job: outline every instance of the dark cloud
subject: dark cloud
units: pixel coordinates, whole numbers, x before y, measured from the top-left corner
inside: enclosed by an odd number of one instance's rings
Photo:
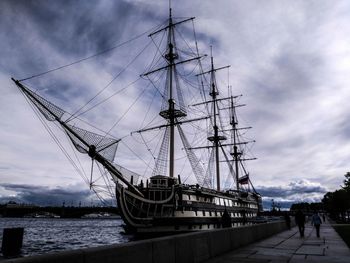
[[[94,51],[103,49],[110,46],[113,41],[117,41],[126,26],[125,18],[129,16],[131,12],[135,14],[134,8],[132,4],[122,1],[114,1],[110,2],[102,1],[78,1],[66,0],[64,1],[1,1],[1,8],[3,17],[11,19],[14,24],[14,32],[24,37],[33,32],[25,32],[26,25],[31,24],[37,31],[37,36],[42,40],[46,40],[49,45],[70,54],[79,55],[86,53],[86,51]],[[108,8],[100,8],[106,4]]]
[[[328,190],[324,187],[317,183],[312,183],[307,180],[301,180],[292,182],[285,186],[259,186],[255,189],[262,195],[263,199],[263,206],[265,210],[270,210],[273,202],[280,208],[284,210],[288,210],[292,204],[302,202],[320,202],[324,195]]]
[[[75,1],[71,0],[59,1],[15,1],[5,0],[0,2],[0,36],[1,40],[0,47],[2,58],[0,65],[3,69],[13,75],[34,74],[56,66],[61,66],[62,62],[53,61],[56,53],[68,63],[111,47],[123,40],[127,40],[131,35],[140,33],[144,29],[141,25],[146,25],[148,20],[154,17],[145,9],[135,7],[133,3],[122,1]],[[133,21],[140,24],[139,30],[134,26]],[[14,58],[11,63],[10,57]]]
[[[288,209],[293,203],[304,202],[320,202],[324,195],[328,190],[324,187],[317,183],[312,183],[307,180],[300,180],[289,183],[287,186],[258,186],[257,191],[263,196],[264,208],[268,210],[271,206],[273,200],[283,208]]]
[[[68,205],[78,205],[80,201],[82,203],[90,204],[91,200],[96,200],[96,198],[92,192],[87,190],[75,190],[74,187],[67,188],[59,187],[53,188],[49,188],[37,185],[17,184],[0,184],[0,187],[8,191],[12,191],[16,193],[15,196],[0,197],[0,203],[4,203],[10,201],[15,201],[19,203],[26,203],[38,205],[60,205],[64,202]]]

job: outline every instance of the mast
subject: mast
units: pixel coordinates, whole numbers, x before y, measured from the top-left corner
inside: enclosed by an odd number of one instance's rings
[[[196,177],[203,178],[202,173],[198,167],[198,161],[187,145],[188,143],[180,126],[183,123],[208,118],[208,117],[194,119],[192,120],[183,120],[187,115],[181,89],[179,86],[179,79],[177,71],[177,65],[188,63],[192,61],[199,60],[207,55],[195,54],[191,57],[191,55],[177,49],[177,46],[175,36],[175,28],[181,24],[193,20],[194,17],[189,18],[179,21],[175,21],[172,16],[172,9],[169,7],[169,20],[164,27],[150,34],[149,37],[151,37],[165,31],[167,40],[165,44],[165,52],[160,51],[159,47],[157,46],[166,65],[151,70],[141,75],[142,76],[147,77],[157,72],[165,70],[166,74],[164,97],[166,100],[158,114],[167,121],[166,124],[154,127],[142,129],[134,132],[140,133],[151,130],[158,129],[163,127],[168,129],[164,135],[162,144],[158,154],[158,157],[154,171],[166,175],[170,177],[174,177],[175,169],[175,134],[177,128],[182,142],[185,146],[192,168],[197,171]]]
[[[236,114],[235,109],[233,98],[232,96],[230,102],[230,103],[232,118],[231,123],[233,131],[233,153],[232,153],[235,166],[236,187],[237,190],[239,190],[239,157],[241,154],[242,153],[238,152],[237,141],[237,125],[238,123],[235,117]]]
[[[215,82],[214,66],[213,62],[213,58],[211,55],[211,85],[212,89],[210,93],[213,99],[213,105],[214,123],[213,127],[214,131],[214,141],[215,159],[217,183],[217,190],[220,191],[220,172],[219,153],[219,147],[218,132],[217,119],[217,115],[216,111],[217,103],[216,98],[219,93],[216,91]]]
[[[166,47],[167,47],[167,52],[163,55],[162,55],[166,62],[166,66],[155,69],[144,74],[141,76],[147,76],[156,72],[163,70],[167,71],[167,75],[166,86],[165,88],[167,92],[167,108],[159,113],[160,116],[167,120],[167,124],[163,127],[169,127],[169,140],[168,144],[169,148],[168,152],[169,156],[169,177],[174,177],[175,157],[175,127],[180,124],[179,118],[187,117],[187,113],[180,107],[176,107],[176,100],[175,102],[176,94],[179,96],[179,90],[175,95],[175,89],[174,85],[177,78],[176,75],[176,65],[185,63],[202,58],[203,56],[194,57],[189,59],[178,61],[179,57],[178,53],[176,51],[175,34],[174,30],[175,26],[194,19],[194,17],[190,18],[177,22],[173,22],[172,14],[172,10],[173,9],[169,8],[169,22],[165,27],[154,32],[149,35],[150,37],[166,30],[168,31]],[[137,132],[142,132],[149,129],[138,130]]]
[[[249,179],[249,175],[244,166],[242,162],[243,161],[255,160],[257,158],[242,158],[243,154],[243,150],[241,148],[242,145],[245,145],[256,141],[240,141],[240,136],[239,131],[249,129],[252,127],[238,127],[238,119],[236,113],[236,108],[239,107],[246,106],[243,104],[235,105],[235,100],[234,102],[235,97],[231,96],[230,99],[230,104],[229,106],[231,117],[230,123],[232,127],[232,137],[231,135],[233,150],[230,154],[233,158],[234,167],[236,184],[236,189],[240,191],[240,183],[249,184],[250,180]],[[243,175],[240,178],[240,167],[241,167]]]
[[[174,61],[176,57],[176,54],[174,54],[173,49],[173,45],[172,40],[173,36],[172,15],[172,10],[170,7],[169,12],[169,28],[168,43],[169,51],[166,57],[169,63],[168,73],[169,75],[169,94],[168,107],[168,111],[170,126],[170,138],[169,161],[169,176],[172,177],[174,176],[174,161],[175,163],[174,154],[174,149],[175,137],[174,130],[175,122],[174,107],[175,102],[173,98],[173,84],[172,86],[173,79],[173,75]]]
[[[218,104],[217,95],[219,95],[219,93],[216,86],[215,71],[219,69],[214,69],[213,57],[211,54],[211,68],[209,72],[211,77],[210,85],[211,89],[210,93],[208,94],[212,97],[213,109],[213,125],[214,135],[207,138],[209,141],[213,142],[214,149],[215,153],[215,159],[216,175],[217,191],[220,191],[220,168],[219,149],[220,143],[218,143],[222,140],[226,140],[226,137],[224,136],[219,135],[219,132],[217,124],[217,114]]]

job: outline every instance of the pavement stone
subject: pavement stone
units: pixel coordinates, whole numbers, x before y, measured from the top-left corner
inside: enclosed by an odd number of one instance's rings
[[[274,236],[232,251],[223,255],[205,261],[205,263],[212,263],[253,262],[267,262],[271,263],[276,262],[286,262],[290,263],[309,262],[314,262],[321,263],[325,262],[330,263],[350,263],[350,249],[328,222],[321,225],[320,238],[317,238],[315,229],[309,224],[305,226],[305,238],[300,238],[298,230],[296,226],[290,230],[284,231]]]

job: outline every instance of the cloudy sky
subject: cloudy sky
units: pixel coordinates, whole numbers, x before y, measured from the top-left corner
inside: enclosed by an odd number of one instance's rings
[[[319,201],[326,192],[339,188],[347,171],[350,158],[350,106],[349,102],[350,92],[350,1],[295,1],[173,0],[174,17],[195,17],[196,32],[200,46],[213,46],[217,66],[230,65],[230,82],[236,94],[244,94],[242,101],[248,105],[242,111],[243,120],[253,127],[249,135],[256,140],[253,151],[258,159],[249,165],[251,179],[266,201],[273,199],[283,206],[302,201]],[[141,122],[136,118],[122,116],[126,112],[132,116],[144,110],[147,104],[138,104],[135,110],[127,111],[135,102],[135,98],[143,96],[150,101],[152,96],[140,88],[143,84],[137,78],[148,64],[138,55],[143,46],[150,44],[147,35],[168,18],[168,1],[149,0],[91,1],[66,0],[62,1],[48,1],[1,0],[0,5],[0,179],[0,201],[14,200],[26,202],[47,203],[61,203],[63,199],[87,202],[93,198],[83,180],[77,174],[44,128],[10,78],[22,79],[85,58],[134,38],[132,47],[124,45],[112,52],[24,82],[72,113],[101,90],[129,64],[133,58],[138,58],[136,66],[131,66],[106,89],[101,100],[117,95],[93,112],[85,115],[84,119],[107,131],[117,122],[111,134],[119,138],[126,135]],[[141,175],[134,156],[130,153],[123,156]],[[90,163],[86,160],[86,170],[88,174]],[[122,89],[135,81],[130,89]]]

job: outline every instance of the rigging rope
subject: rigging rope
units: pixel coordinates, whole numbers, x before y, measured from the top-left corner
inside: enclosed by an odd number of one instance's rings
[[[129,107],[125,113],[124,111],[124,113],[112,126],[101,140],[102,142],[102,139],[106,137],[111,131],[125,116],[135,104],[142,96],[146,89],[145,87],[142,92],[139,95]]]
[[[65,156],[79,175],[80,176],[81,176],[84,181],[88,184],[88,180],[84,177],[84,174],[80,171],[78,166],[76,165],[74,161],[69,155],[58,139],[52,131],[48,125],[44,120],[43,118],[44,118],[40,113],[39,115],[38,109],[34,107],[30,101],[25,95],[23,92],[21,92],[27,102],[34,112],[35,114],[43,125],[46,130],[54,141]]]
[[[32,105],[31,101],[27,98],[23,92],[21,92],[27,102],[32,109],[35,114],[53,140],[67,159],[71,164],[75,170],[77,174],[81,177],[86,184],[90,186],[90,181],[78,157],[73,148],[73,152],[80,166],[80,169],[78,166],[71,156],[69,154],[65,148],[51,129],[40,113],[39,115],[38,109]],[[100,194],[95,187],[91,188],[97,197],[102,203],[106,204],[106,201]],[[58,128],[62,130],[62,128],[56,123],[54,123]],[[108,192],[112,192],[109,189],[107,184],[106,184]],[[112,198],[113,201],[113,194],[109,194]],[[70,146],[73,147],[72,143]],[[66,136],[68,136],[66,132]]]
[[[82,113],[78,114],[78,112],[82,110],[84,108],[97,97],[113,83],[132,63],[134,63],[137,58],[147,49],[151,42],[150,40],[147,45],[128,63],[117,75],[113,77],[111,81],[105,86],[94,96],[76,111],[67,121],[67,122],[71,120],[75,119],[75,116],[73,115],[80,116],[88,111],[89,111],[107,100],[114,96],[115,94],[112,95],[106,99],[92,107]],[[138,77],[137,81],[139,79]]]
[[[155,30],[161,26],[162,25],[158,25],[130,39],[110,48],[106,49],[94,54],[89,56],[70,63],[65,65],[60,66],[56,68],[51,69],[47,71],[39,73],[29,77],[24,78],[19,80],[20,82],[42,76],[49,73],[68,67],[82,62],[87,60],[98,56],[113,50],[129,43],[137,39],[154,30]]]
[[[122,141],[121,142],[125,147],[126,145],[126,149],[127,147],[129,151],[130,149],[130,153],[131,152],[143,162],[145,163],[148,168],[149,166],[149,165],[144,159],[139,156],[141,155],[139,155],[133,150],[125,143]]]
[[[73,117],[72,117],[73,115],[68,119],[64,122],[68,122],[77,118],[77,119],[81,120],[81,119],[77,117],[79,117],[89,111],[103,103],[120,93],[127,89],[128,88],[132,85],[139,81],[141,79],[140,77],[138,78],[123,88],[115,92],[105,99],[101,101],[84,111],[77,115]],[[86,106],[82,107],[83,108]],[[104,130],[103,132],[105,132]]]

